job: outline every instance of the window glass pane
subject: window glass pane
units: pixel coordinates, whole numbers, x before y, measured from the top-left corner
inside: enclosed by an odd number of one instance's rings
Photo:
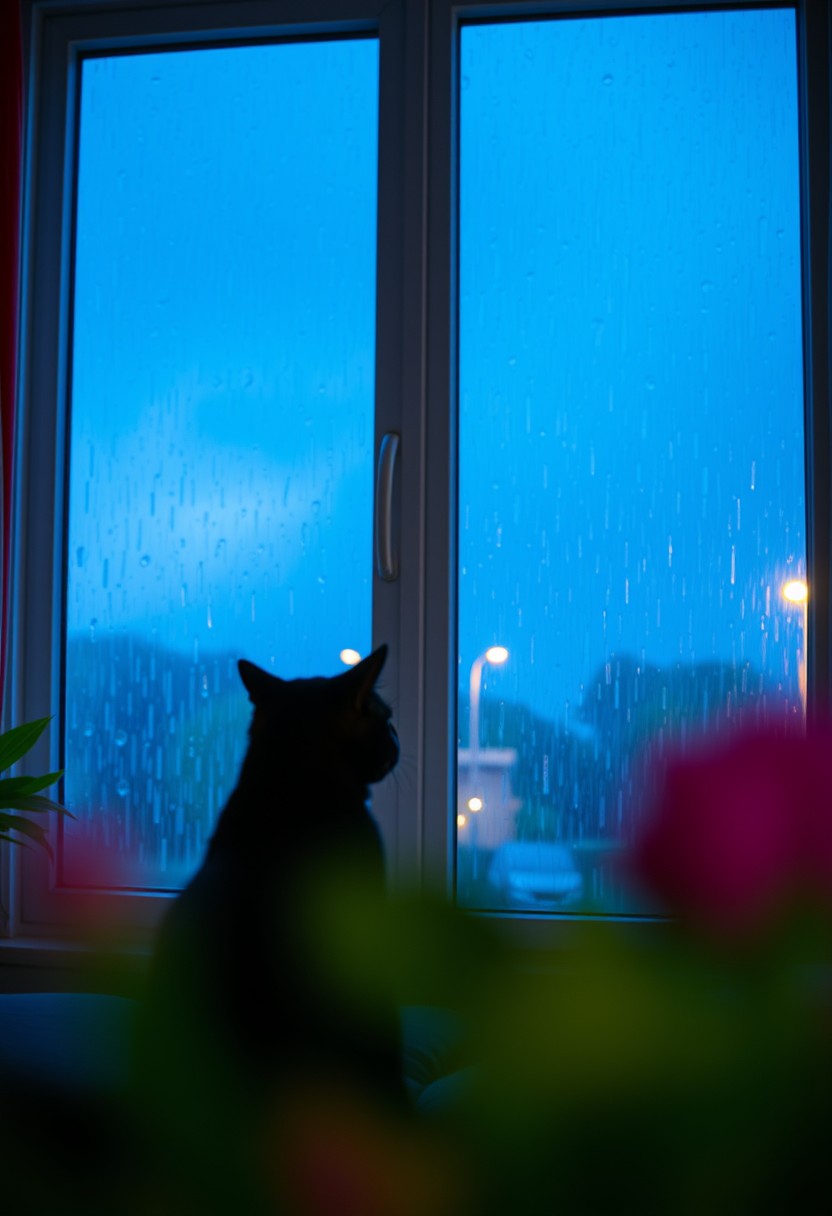
[[[782,598],[783,583],[805,573],[803,406],[795,19],[791,10],[675,14],[466,26],[461,37],[460,121],[459,409],[460,413],[458,886],[461,902],[480,907],[639,909],[614,876],[616,856],[632,835],[649,793],[642,752],[679,742],[751,705],[800,716],[805,688],[804,608]],[[478,660],[495,643],[509,650],[504,663]]]
[[[75,262],[66,608],[66,797],[79,820],[65,832],[61,879],[69,883],[95,880],[105,851],[108,881],[173,887],[188,879],[236,776],[250,710],[235,669],[242,655],[286,677],[339,670],[341,648],[369,649],[371,611],[378,51],[372,38],[155,53],[90,59],[83,66]]]

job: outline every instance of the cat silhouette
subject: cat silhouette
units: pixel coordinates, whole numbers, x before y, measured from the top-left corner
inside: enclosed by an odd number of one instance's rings
[[[384,854],[379,830],[370,810],[370,787],[392,771],[400,754],[391,711],[375,689],[388,652],[384,645],[337,677],[283,680],[242,659],[237,667],[253,706],[248,745],[237,784],[220,815],[200,869],[173,903],[159,932],[135,1052],[136,1089],[154,1149],[156,1176],[185,1190],[198,1183],[193,1210],[272,1211],[265,1174],[278,1186],[297,1149],[297,1127],[303,1123],[305,1152],[336,1111],[373,1120],[407,1117],[398,1013],[380,975],[364,990],[342,968],[337,938],[344,932],[365,936],[370,958],[376,931],[383,934],[386,899]],[[366,944],[352,941],[349,956]],[[188,1210],[180,1194],[177,1210]]]

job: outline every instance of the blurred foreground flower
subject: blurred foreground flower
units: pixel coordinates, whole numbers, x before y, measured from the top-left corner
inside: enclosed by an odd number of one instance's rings
[[[832,728],[816,726],[805,735],[764,728],[742,734],[669,763],[660,799],[631,855],[630,866],[637,882],[658,898],[665,910],[688,924],[727,941],[748,939],[774,931],[781,919],[800,908],[828,914],[832,909]]]

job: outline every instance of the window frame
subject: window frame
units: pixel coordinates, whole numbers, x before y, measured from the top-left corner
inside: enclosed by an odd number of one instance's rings
[[[622,16],[633,14],[755,9],[787,9],[796,12],[802,284],[807,570],[812,596],[807,607],[808,654],[807,709],[809,717],[826,718],[832,705],[832,610],[829,557],[832,552],[832,429],[830,425],[830,287],[832,283],[830,236],[830,120],[832,113],[832,20],[824,0],[642,0],[638,4],[628,0],[431,0],[430,56],[429,209],[428,392],[434,419],[433,434],[445,434],[447,449],[429,454],[452,487],[453,533],[448,539],[448,571],[456,568],[457,339],[454,302],[458,297],[458,82],[461,26],[484,20]],[[607,919],[564,912],[542,916],[502,913],[480,913],[505,926],[511,943],[534,948],[564,947],[569,941],[569,922]],[[428,740],[428,754],[435,758],[432,794],[438,798],[442,774],[439,759],[452,771],[455,763],[455,718],[441,738],[440,672],[427,667],[427,703],[436,705]],[[456,700],[456,580],[444,583],[438,553],[429,553],[428,586],[446,595],[450,613],[448,666],[454,676],[448,698]],[[426,611],[429,637],[445,624],[442,602],[429,595]],[[643,926],[659,927],[656,918],[636,915],[608,918],[640,934]],[[444,391],[447,405],[444,433],[435,409]],[[434,538],[440,523],[435,514],[428,522],[428,535]]]
[[[404,206],[404,165],[421,159],[407,154],[408,144],[420,142],[419,115],[406,105],[404,82],[420,65],[405,59],[404,4],[379,0],[251,0],[247,2],[132,6],[117,0],[81,5],[65,0],[30,0],[25,16],[28,63],[20,361],[16,517],[14,538],[11,679],[5,717],[10,724],[44,714],[44,706],[62,706],[65,478],[69,410],[71,289],[80,67],[84,55],[347,35],[375,35],[379,41],[379,159],[377,247],[399,252],[421,247],[421,209]],[[395,491],[400,546],[420,555],[421,504],[418,475],[421,393],[418,363],[405,349],[406,313],[413,308],[403,289],[403,255],[378,258],[377,285],[375,449],[389,430],[403,434]],[[10,916],[5,932],[8,937],[55,937],[77,920],[78,892],[50,889],[50,863],[40,851],[8,849],[1,878]],[[421,641],[420,573],[414,562],[406,562],[394,583],[373,577],[373,638],[392,642],[384,683],[395,701],[401,681],[418,681]],[[158,891],[85,893],[83,903],[96,906],[95,920],[144,939],[157,923],[172,896]],[[418,823],[398,809],[400,787],[388,782],[374,803],[395,871],[416,849],[399,824]],[[59,713],[33,755],[37,762],[59,768],[63,743]],[[420,739],[412,697],[399,716],[407,738]],[[50,510],[40,511],[34,505],[46,487],[52,487]]]
[[[17,508],[14,565],[10,696],[5,714],[8,725],[42,713],[44,704],[60,705],[63,469],[69,352],[67,323],[71,267],[74,114],[78,59],[87,51],[202,44],[320,33],[377,32],[380,48],[377,383],[376,443],[388,429],[402,432],[397,495],[401,573],[397,583],[374,584],[373,638],[389,640],[399,656],[393,698],[410,770],[397,785],[386,783],[375,797],[394,881],[453,896],[456,745],[456,476],[458,71],[460,30],[467,21],[733,9],[789,8],[797,19],[806,453],[807,563],[813,594],[808,607],[810,713],[824,710],[832,689],[830,570],[832,535],[830,388],[830,18],[825,0],[687,0],[296,0],[205,0],[197,4],[126,0],[27,0],[23,14],[29,65],[24,206]],[[38,854],[5,848],[0,876],[11,914],[8,936],[54,937],[71,918],[67,897],[47,896],[48,862]],[[165,896],[101,894],[99,907],[110,923],[138,927],[143,940],[165,907]],[[572,915],[495,917],[523,944],[550,943]],[[47,765],[60,756],[60,730],[56,719],[37,759]],[[38,511],[33,464],[55,495],[50,510]]]

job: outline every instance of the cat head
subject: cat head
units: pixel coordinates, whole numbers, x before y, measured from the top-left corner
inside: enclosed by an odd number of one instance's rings
[[[397,763],[399,752],[398,737],[391,721],[392,711],[376,692],[375,687],[387,657],[387,645],[382,645],[363,660],[337,676],[284,680],[245,660],[238,662],[240,676],[254,706],[250,737],[252,744],[264,744],[299,765],[317,764],[322,771],[335,771],[364,785],[380,781]]]

